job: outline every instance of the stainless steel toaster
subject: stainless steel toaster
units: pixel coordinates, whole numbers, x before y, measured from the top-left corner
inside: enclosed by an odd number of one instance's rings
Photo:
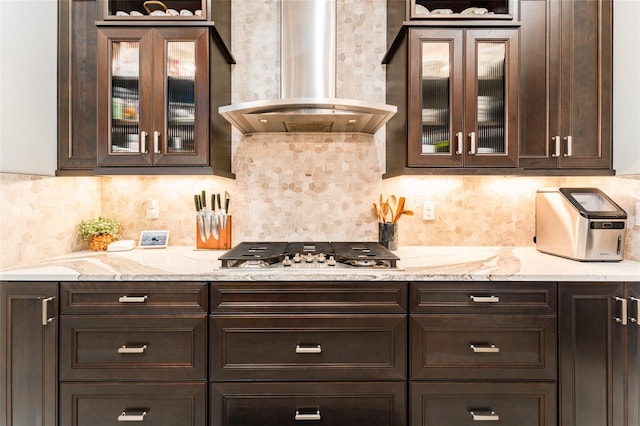
[[[536,230],[534,240],[538,251],[580,261],[619,261],[623,259],[624,251],[624,243],[627,213],[600,190],[595,188],[544,188],[538,190],[536,196]]]

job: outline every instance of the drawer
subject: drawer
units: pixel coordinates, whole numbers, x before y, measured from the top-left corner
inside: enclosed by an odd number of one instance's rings
[[[364,281],[360,282],[249,282],[211,283],[211,313],[361,313],[403,313],[407,311],[408,283]]]
[[[196,282],[169,282],[163,283],[143,282],[65,282],[61,284],[61,314],[68,314],[169,314],[199,314],[208,312],[208,283]]]
[[[466,313],[527,314],[555,314],[557,310],[557,292],[555,283],[507,282],[466,282],[462,283],[411,283],[411,305],[410,312],[415,313]]]
[[[210,316],[210,376],[214,381],[237,380],[286,380],[290,381],[366,379],[379,380],[406,378],[406,362],[407,328],[405,315],[330,315]]]
[[[540,380],[557,380],[557,322],[555,317],[529,316],[454,315],[444,316],[412,315],[410,320],[411,362],[411,379],[429,379]]]
[[[61,316],[60,327],[60,380],[206,380],[206,315],[197,317],[122,317],[100,316]]]
[[[406,382],[312,383],[304,383],[212,383],[211,388],[211,426],[300,426],[300,424],[342,426],[406,426]]]
[[[442,425],[471,426],[481,424],[494,424],[502,426],[555,426],[557,422],[556,383],[410,383],[410,425]]]
[[[150,384],[132,383],[124,384],[123,383],[61,383],[60,388],[60,424],[68,426],[115,426],[125,424],[148,424],[156,426],[172,426],[176,425],[207,426],[206,383],[174,383]]]

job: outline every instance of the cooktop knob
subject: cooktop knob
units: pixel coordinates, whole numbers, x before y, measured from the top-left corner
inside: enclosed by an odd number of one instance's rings
[[[283,266],[291,266],[293,263],[289,256],[285,256],[285,257],[282,262]]]
[[[304,257],[305,262],[310,263],[311,263],[315,260],[315,256],[312,254],[310,253],[305,256]]]
[[[336,259],[335,261],[334,256],[330,256],[327,262],[326,262],[328,266],[335,266],[336,264]]]
[[[300,263],[302,259],[299,253],[296,253],[293,258],[293,262],[298,263]]]
[[[321,253],[317,255],[316,259],[318,263],[324,263],[326,261],[326,257],[324,253]]]

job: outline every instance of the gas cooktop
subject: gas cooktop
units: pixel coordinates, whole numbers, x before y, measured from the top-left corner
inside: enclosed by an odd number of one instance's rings
[[[349,267],[372,268],[396,268],[398,257],[386,248],[376,242],[242,242],[220,257],[223,268],[245,267],[262,268],[275,268],[312,269],[325,268],[329,269]]]

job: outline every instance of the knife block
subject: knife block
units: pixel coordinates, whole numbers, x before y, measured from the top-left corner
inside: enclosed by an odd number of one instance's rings
[[[211,232],[207,241],[202,241],[200,234],[200,227],[196,219],[196,249],[202,249],[227,250],[231,248],[232,234],[232,217],[230,214],[227,218],[227,223],[224,229],[219,227],[219,234],[217,240]]]

